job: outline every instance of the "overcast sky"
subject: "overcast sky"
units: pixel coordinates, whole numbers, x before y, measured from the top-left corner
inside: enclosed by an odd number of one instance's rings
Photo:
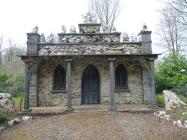
[[[43,33],[48,36],[51,32],[56,33],[61,33],[61,26],[64,25],[66,26],[68,31],[70,26],[73,25],[77,27],[77,24],[82,23],[82,15],[86,13],[88,9],[88,0],[0,0],[0,35],[3,35],[6,39],[11,38],[15,43],[24,44],[26,41],[26,33],[31,32],[33,27],[37,25],[39,28],[39,33]],[[154,44],[156,39],[155,35],[156,31],[156,25],[159,21],[159,15],[158,10],[161,6],[160,0],[122,0],[122,9],[120,14],[116,22],[117,31],[122,32],[126,32],[130,35],[134,33],[136,35],[141,29],[143,24],[146,23],[148,27],[148,29],[153,31],[152,39]],[[154,49],[154,53],[160,53],[159,49]]]

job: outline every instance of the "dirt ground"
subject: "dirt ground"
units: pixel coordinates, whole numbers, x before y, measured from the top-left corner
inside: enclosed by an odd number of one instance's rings
[[[79,113],[72,113],[63,115],[59,115],[47,117],[35,117],[34,120],[27,121],[1,132],[0,136],[0,140],[187,140],[187,129],[183,128],[179,128],[175,126],[170,122],[165,121],[161,120],[160,121],[152,114],[131,113],[113,112],[81,112]]]

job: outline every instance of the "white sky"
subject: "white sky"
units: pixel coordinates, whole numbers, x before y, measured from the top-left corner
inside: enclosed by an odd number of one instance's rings
[[[6,38],[11,38],[15,43],[24,44],[26,41],[26,33],[32,31],[32,29],[36,24],[39,28],[39,33],[43,33],[48,36],[50,32],[57,33],[61,33],[61,25],[66,25],[67,28],[73,25],[77,27],[77,24],[82,23],[82,15],[86,13],[88,9],[88,0],[0,0],[0,36],[2,35]],[[122,10],[116,22],[117,31],[122,32],[127,32],[130,36],[133,32],[136,35],[141,29],[143,24],[146,23],[149,29],[153,31],[152,39],[154,44],[156,39],[155,35],[156,31],[156,25],[159,21],[159,15],[157,11],[161,5],[160,0],[121,0],[123,5],[124,5]],[[154,49],[154,53],[160,53],[159,49]]]

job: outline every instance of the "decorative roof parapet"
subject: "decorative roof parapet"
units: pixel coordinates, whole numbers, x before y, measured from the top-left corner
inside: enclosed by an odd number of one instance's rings
[[[63,34],[65,33],[61,33],[57,35],[59,35],[59,43],[87,43],[104,42],[120,42],[120,34],[122,33],[67,33]]]
[[[141,43],[103,43],[104,44],[99,43],[97,44],[50,44],[39,44],[38,49],[39,50],[38,55],[47,55],[45,56],[52,55],[98,55],[105,54],[103,55],[109,54],[107,55],[114,54],[144,54],[142,46],[141,48]]]
[[[120,41],[121,39],[121,33],[117,32],[107,33],[100,33],[100,28],[101,24],[93,23],[88,23],[84,24],[79,24],[79,27],[80,33],[76,33],[74,29],[76,28],[71,28],[73,29],[71,33],[66,33],[66,31],[65,26],[62,26],[62,33],[58,33],[58,37],[52,35],[46,40],[44,35],[42,34],[38,34],[38,28],[35,29],[32,33],[28,33],[27,36],[27,54],[30,55],[47,55],[97,55],[104,54],[102,55],[118,54],[122,55],[127,54],[152,54],[151,43],[151,31],[147,31],[147,26],[144,26],[139,35],[140,40],[139,41],[141,42],[137,42],[137,37],[133,36],[129,43],[129,37],[128,35],[124,33],[122,37],[122,42]]]

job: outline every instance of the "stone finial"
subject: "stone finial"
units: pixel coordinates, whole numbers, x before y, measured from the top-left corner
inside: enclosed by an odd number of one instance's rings
[[[47,42],[50,43],[54,43],[54,40],[55,38],[53,33],[51,33],[47,38]]]
[[[97,20],[96,16],[89,12],[87,12],[86,15],[81,16],[83,17],[83,22],[86,23],[96,23],[97,21]]]
[[[137,42],[137,35],[136,37],[133,33],[130,38],[130,41],[133,42]]]
[[[32,33],[38,33],[39,28],[37,27],[39,26],[35,26],[32,31]]]
[[[66,29],[65,25],[62,25],[61,30],[62,28],[62,33],[66,33]]]
[[[143,31],[148,31],[148,28],[146,24],[144,23],[142,30]]]
[[[70,33],[76,33],[76,28],[73,26],[71,26],[70,29]]]
[[[129,42],[129,37],[127,33],[125,31],[122,35],[122,41],[125,42]]]
[[[40,39],[40,43],[46,43],[46,39],[44,34],[42,33],[41,32]]]
[[[116,27],[113,27],[112,30],[112,32],[117,32],[117,31]]]

